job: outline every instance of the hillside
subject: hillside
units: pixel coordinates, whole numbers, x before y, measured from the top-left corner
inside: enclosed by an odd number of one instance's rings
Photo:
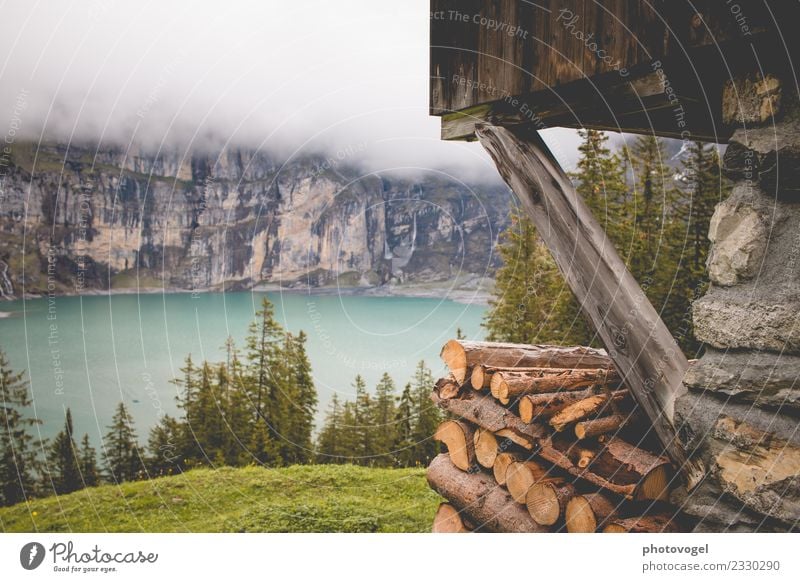
[[[34,500],[30,503],[0,509],[0,531],[9,532],[369,532],[424,532],[429,530],[439,498],[426,484],[423,469],[373,469],[348,465],[315,465],[276,469],[246,468],[197,469],[180,475],[124,484],[120,486],[108,485],[87,489],[68,495]]]
[[[4,199],[0,212],[0,297],[20,297],[24,280],[26,293],[74,293],[90,289],[169,288],[188,290],[248,289],[260,285],[361,287],[409,283],[440,283],[458,278],[491,276],[497,261],[491,252],[497,236],[508,224],[509,189],[500,184],[472,186],[430,172],[415,176],[394,174],[365,174],[357,169],[358,155],[333,160],[311,155],[298,156],[284,163],[264,152],[234,149],[219,153],[128,152],[119,149],[45,143],[37,151],[31,144],[17,143],[0,174]]]

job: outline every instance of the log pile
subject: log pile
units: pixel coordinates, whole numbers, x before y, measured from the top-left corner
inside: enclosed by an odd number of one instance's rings
[[[450,340],[440,353],[451,374],[436,383],[430,398],[448,414],[433,436],[448,449],[432,461],[426,474],[430,486],[448,501],[440,506],[432,524],[434,532],[663,532],[682,531],[684,521],[678,510],[668,504],[670,489],[678,485],[674,469],[659,449],[646,416],[639,409],[605,351],[591,348],[530,345]]]

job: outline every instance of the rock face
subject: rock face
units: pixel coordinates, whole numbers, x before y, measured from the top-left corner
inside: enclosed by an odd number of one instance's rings
[[[790,86],[769,74],[762,80],[744,79],[737,83],[744,92],[740,100],[728,103],[729,121],[749,124],[733,134],[724,158],[726,174],[737,182],[729,199],[718,204],[709,231],[712,247],[708,264],[711,285],[706,295],[693,303],[694,334],[708,345],[704,356],[691,366],[683,380],[689,391],[675,402],[675,417],[682,445],[706,467],[706,477],[693,491],[676,490],[674,500],[697,519],[700,531],[795,531],[800,523],[800,433],[797,429],[800,415],[800,205],[797,197],[800,162],[800,105],[795,94],[781,94],[781,88]],[[726,90],[725,99],[732,100],[732,93]]]
[[[492,250],[498,235],[508,224],[509,193],[503,185],[471,187],[435,176],[363,175],[339,160],[308,156],[281,163],[265,154],[231,149],[217,154],[164,154],[156,156],[136,151],[125,156],[123,151],[48,144],[36,151],[28,144],[17,144],[3,169],[0,185],[0,293],[3,297],[115,287],[165,287],[193,290],[248,288],[258,284],[368,286],[392,282],[437,282],[470,275],[490,277],[496,265]]]

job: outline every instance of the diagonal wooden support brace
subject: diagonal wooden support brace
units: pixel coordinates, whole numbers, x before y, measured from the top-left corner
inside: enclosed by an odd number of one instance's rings
[[[686,390],[682,381],[689,364],[674,339],[617,253],[611,242],[537,132],[532,130],[512,131],[502,127],[482,125],[475,130],[479,140],[492,157],[502,177],[518,197],[587,316],[592,323],[628,387],[649,418],[665,452],[682,471],[690,489],[702,479],[704,473],[702,465],[688,458],[676,435],[673,417],[675,399]]]

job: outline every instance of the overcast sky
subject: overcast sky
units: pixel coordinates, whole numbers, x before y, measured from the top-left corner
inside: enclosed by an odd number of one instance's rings
[[[15,125],[23,137],[127,144],[133,141],[145,146],[202,147],[212,142],[260,147],[285,156],[300,151],[355,151],[369,169],[416,166],[469,172],[469,177],[496,174],[480,145],[439,141],[439,120],[428,116],[428,0],[282,0],[214,0],[12,0],[0,3],[0,105],[6,126]],[[564,163],[571,167],[577,142],[573,131],[551,130],[546,137]]]

